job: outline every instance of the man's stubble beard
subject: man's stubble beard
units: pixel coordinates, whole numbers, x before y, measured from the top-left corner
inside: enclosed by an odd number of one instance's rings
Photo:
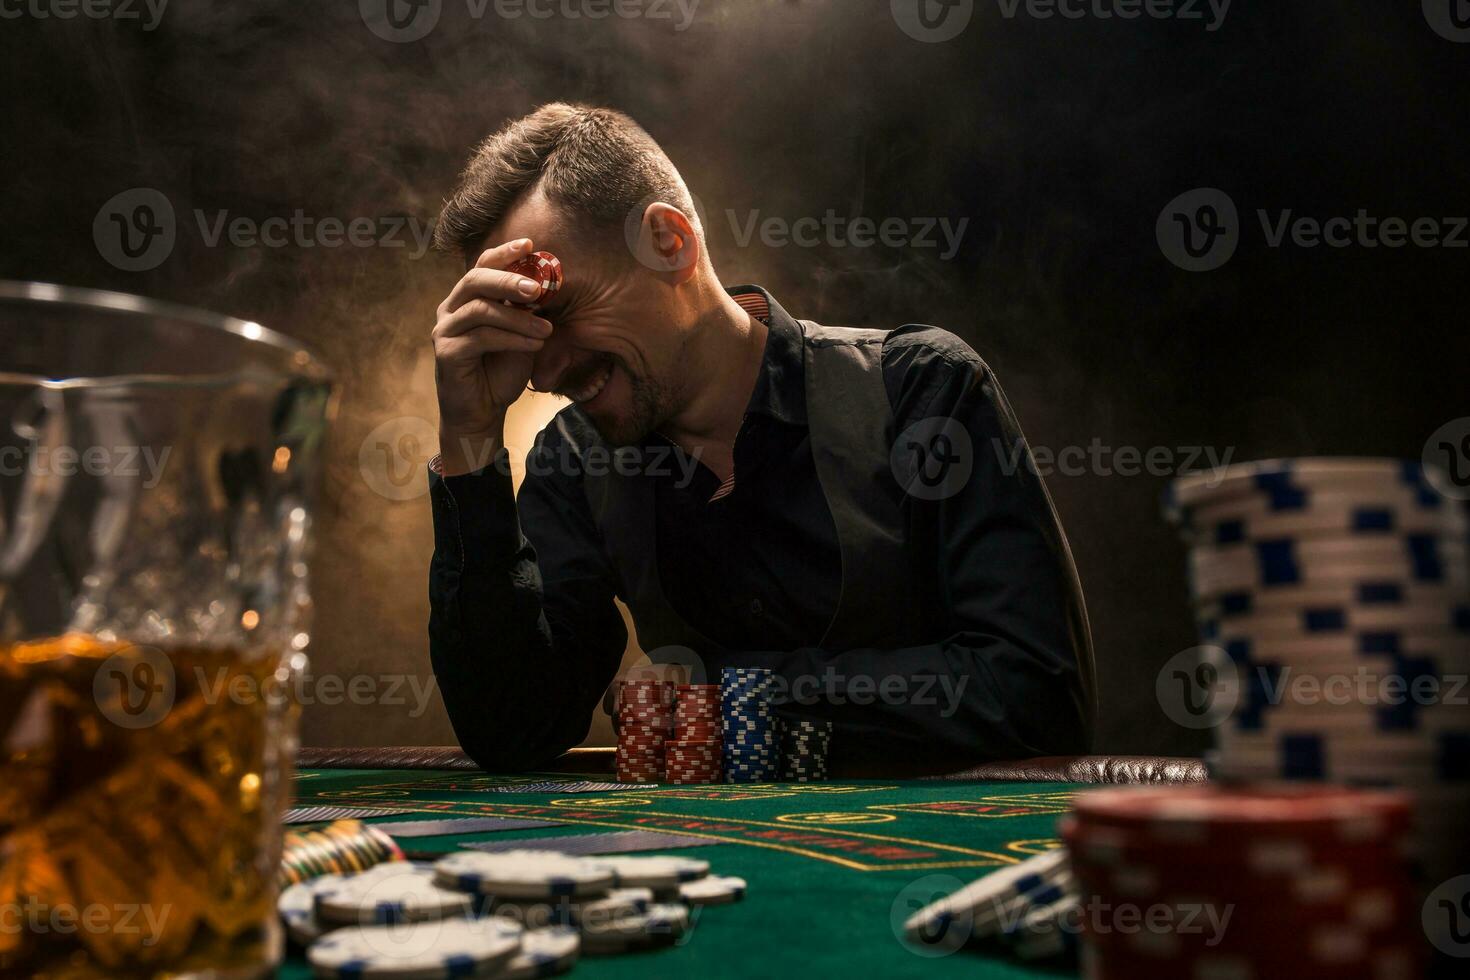
[[[636,376],[619,359],[618,368],[629,381],[632,397],[632,409],[629,417],[612,420],[604,420],[588,416],[594,427],[608,444],[615,448],[641,445],[650,434],[657,432],[674,414],[678,401],[678,392],[672,385],[656,379]],[[680,367],[676,364],[673,374],[677,376]],[[681,355],[679,365],[684,361]]]

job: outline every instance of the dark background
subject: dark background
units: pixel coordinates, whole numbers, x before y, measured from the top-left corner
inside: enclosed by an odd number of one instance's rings
[[[427,337],[436,304],[459,274],[454,259],[391,248],[207,247],[191,211],[243,216],[434,217],[471,145],[505,120],[553,99],[591,100],[628,110],[664,145],[707,210],[711,248],[724,282],[761,281],[795,314],[848,325],[942,324],[973,344],[1001,376],[1035,446],[1213,447],[1236,458],[1329,453],[1417,456],[1431,431],[1470,409],[1463,293],[1470,253],[1463,249],[1267,248],[1254,211],[1440,218],[1470,214],[1466,97],[1470,47],[1437,36],[1417,1],[1237,2],[1217,32],[1200,21],[1005,18],[996,0],[977,0],[972,23],[955,41],[922,44],[898,29],[888,0],[704,0],[687,31],[668,19],[470,18],[463,0],[446,0],[438,28],[417,43],[388,43],[367,30],[354,0],[172,0],[155,31],[124,20],[0,19],[0,80],[3,84],[0,276],[122,289],[254,319],[311,343],[338,370],[343,398],[322,508],[313,663],[318,673],[427,676],[425,572],[431,546],[427,499],[388,500],[366,486],[357,455],[368,431],[396,416],[435,418]],[[1166,721],[1153,695],[1159,664],[1193,642],[1181,546],[1160,516],[1161,476],[1051,476],[1086,588],[1098,647],[1101,750],[1185,752],[1202,740]],[[970,218],[960,253],[945,262],[936,248],[738,247],[725,209],[788,219],[822,215]],[[1228,191],[1244,221],[1240,251],[1218,272],[1184,273],[1164,259],[1154,224],[1168,201],[1198,186]],[[135,186],[163,191],[179,216],[178,245],[157,269],[132,274],[112,267],[93,242],[92,223],[104,201]],[[415,719],[406,707],[314,704],[305,716],[308,745],[451,742],[441,708]]]

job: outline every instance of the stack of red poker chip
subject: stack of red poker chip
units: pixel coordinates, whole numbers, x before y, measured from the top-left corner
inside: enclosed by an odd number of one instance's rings
[[[616,756],[618,782],[657,783],[664,779],[665,749],[673,726],[674,708],[674,682],[648,679],[620,681],[618,689],[618,746]]]
[[[542,301],[561,288],[563,280],[563,272],[560,260],[553,254],[543,251],[537,251],[518,260],[505,270],[535,280],[541,286],[541,292],[533,304],[521,304],[533,309]]]
[[[669,783],[684,784],[716,783],[722,781],[722,763],[720,718],[721,702],[719,685],[689,684],[676,687],[674,723],[674,736],[667,749],[667,775]]]
[[[1290,977],[1294,980],[1416,977],[1422,968],[1417,903],[1403,845],[1411,818],[1407,797],[1396,793],[1279,784],[1228,788],[1206,786],[1110,789],[1080,794],[1074,815],[1061,823],[1081,893],[1079,924],[1084,938],[1084,975],[1092,980],[1226,977],[1261,978]]]

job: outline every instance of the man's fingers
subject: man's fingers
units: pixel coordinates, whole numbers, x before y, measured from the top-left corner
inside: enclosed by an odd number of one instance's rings
[[[551,334],[553,328],[550,322],[529,311],[505,305],[497,301],[481,299],[474,299],[467,302],[452,313],[442,317],[434,327],[433,334],[435,338],[456,336],[478,328],[489,327],[543,340]]]
[[[491,354],[512,352],[519,353],[535,353],[544,346],[544,341],[496,329],[478,329],[462,335],[440,339],[435,344],[436,357],[442,360],[454,360]]]
[[[475,263],[475,269],[502,269],[518,259],[530,254],[534,250],[533,243],[530,239],[520,239],[499,245],[482,253]]]
[[[497,269],[475,268],[467,272],[456,285],[439,309],[441,313],[452,313],[474,299],[482,299],[520,303],[532,302],[540,296],[541,290],[540,284],[529,278]]]

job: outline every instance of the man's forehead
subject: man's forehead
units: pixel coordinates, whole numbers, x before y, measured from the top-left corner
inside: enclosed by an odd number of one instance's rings
[[[531,238],[539,248],[565,231],[568,221],[562,210],[552,203],[538,187],[518,197],[481,244],[483,250],[505,242],[523,238]]]

